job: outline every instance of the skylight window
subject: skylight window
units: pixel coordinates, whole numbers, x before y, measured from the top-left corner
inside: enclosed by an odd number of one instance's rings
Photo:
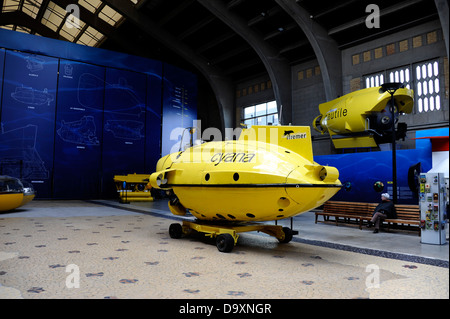
[[[15,11],[19,9],[19,5],[20,1],[18,0],[4,0],[3,3],[2,12],[8,12]]]
[[[54,31],[57,31],[62,22],[65,17],[66,13],[66,10],[57,5],[53,2],[50,1],[48,6],[41,21],[42,24],[48,27]]]
[[[95,29],[89,26],[83,34],[82,34],[77,42],[79,44],[81,44],[89,46],[94,46],[103,39],[104,35]]]
[[[105,5],[98,15],[99,17],[108,23],[113,26],[117,24],[116,23],[122,19],[122,15],[110,7],[106,5]]]
[[[22,11],[27,14],[31,16],[32,18],[36,18],[37,14],[38,14],[40,7],[42,3],[42,0],[25,0],[23,4]]]
[[[102,1],[100,0],[81,0],[77,3],[80,5],[84,7],[93,13],[95,13],[102,3]]]
[[[82,20],[77,21],[77,24],[71,23],[71,21],[70,20],[66,20],[66,21],[63,25],[60,31],[60,34],[65,38],[72,42],[76,39],[81,30],[83,30],[85,24]]]
[[[101,29],[97,30],[90,25],[85,21],[99,21],[98,18],[114,27],[118,25],[124,18],[121,14],[108,5],[102,0],[83,0],[73,1],[73,4],[69,4],[83,10],[85,17],[81,16],[79,10],[71,10],[66,8],[66,2],[62,1],[62,6],[58,5],[58,1],[30,0],[1,0],[0,13],[21,11],[34,19],[40,18],[40,23],[52,31],[59,34],[62,39],[88,46],[98,46],[106,36]],[[9,25],[2,25],[0,28],[36,34],[37,28],[27,28],[22,26],[20,20]],[[128,0],[128,3],[133,6],[138,5],[142,0]],[[102,27],[101,23],[98,28]],[[92,13],[92,17],[88,16]]]

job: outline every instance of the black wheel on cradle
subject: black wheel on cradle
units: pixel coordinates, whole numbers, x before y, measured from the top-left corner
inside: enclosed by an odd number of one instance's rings
[[[234,237],[229,234],[222,234],[216,237],[216,245],[217,249],[221,252],[231,252],[234,247],[235,242],[234,241]]]
[[[171,224],[169,228],[169,233],[170,237],[174,239],[178,239],[182,237],[182,227],[180,224],[174,223],[175,224]]]
[[[293,233],[291,229],[287,227],[283,227],[282,229],[285,235],[284,239],[283,240],[279,240],[280,243],[288,243],[292,240],[293,236]]]

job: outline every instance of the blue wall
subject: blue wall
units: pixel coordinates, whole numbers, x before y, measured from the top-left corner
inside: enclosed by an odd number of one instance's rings
[[[374,182],[381,181],[384,185],[383,192],[387,192],[392,196],[393,192],[392,181],[392,155],[391,151],[381,151],[379,152],[371,152],[344,154],[321,156],[315,156],[314,159],[319,164],[332,166],[338,168],[340,176],[339,179],[343,184],[347,182],[351,182],[351,189],[347,192],[343,187],[331,200],[357,202],[380,202],[380,193],[373,188]],[[418,204],[417,194],[413,194],[408,185],[408,171],[411,166],[421,162],[422,171],[427,173],[432,167],[432,153],[431,144],[428,139],[424,141],[416,140],[416,149],[402,150],[397,150],[397,170],[398,204]],[[425,136],[434,136],[430,130]],[[422,134],[428,131],[421,131]]]
[[[112,177],[117,174],[140,173],[152,173],[161,154],[161,145],[171,148],[177,141],[170,139],[170,133],[174,128],[192,126],[192,120],[196,118],[197,78],[193,74],[158,61],[7,30],[0,29],[0,87],[1,91],[0,116],[1,127],[0,136],[0,174],[15,176],[32,183],[40,198],[87,198],[110,197],[116,195]],[[179,88],[187,88],[183,101],[190,101],[181,106],[189,117],[179,115],[178,109],[171,107],[171,101],[179,101]],[[163,121],[163,117],[167,117],[170,121]]]

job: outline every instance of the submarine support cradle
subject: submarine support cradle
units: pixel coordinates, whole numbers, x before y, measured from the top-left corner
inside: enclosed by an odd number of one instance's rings
[[[170,225],[169,230],[169,234],[171,238],[178,239],[182,237],[182,235],[189,235],[192,230],[202,233],[211,238],[216,238],[216,246],[220,252],[231,252],[237,242],[239,236],[238,233],[256,231],[260,231],[278,239],[279,243],[288,243],[292,240],[293,232],[290,228],[277,225],[273,225],[255,224],[239,226],[230,226],[222,225],[204,224],[187,221],[183,221],[183,225],[176,223]]]

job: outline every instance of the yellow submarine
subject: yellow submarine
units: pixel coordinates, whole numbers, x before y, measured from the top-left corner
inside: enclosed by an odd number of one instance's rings
[[[320,115],[315,118],[313,122],[313,126],[315,130],[323,134],[328,133],[333,143],[336,148],[375,147],[379,144],[384,143],[388,143],[392,141],[392,120],[397,126],[397,138],[404,138],[406,131],[406,124],[402,123],[397,123],[399,114],[404,113],[411,113],[413,109],[414,99],[414,92],[399,83],[386,83],[380,87],[376,87],[359,90],[343,96],[339,98],[319,105]],[[392,97],[395,99],[394,118],[393,118],[390,105],[391,97],[390,90],[393,86],[396,90]]]
[[[22,182],[18,179],[13,177],[2,175],[4,176],[0,176],[0,212],[9,211],[13,210],[26,204],[35,198],[35,194],[34,189],[30,186],[25,187]]]
[[[260,231],[275,237],[282,243],[288,243],[292,238],[292,230],[286,227],[256,223],[288,218],[310,210],[321,205],[335,194],[342,186],[338,178],[340,174],[336,168],[320,165],[313,161],[312,145],[310,128],[302,126],[253,126],[242,131],[239,140],[203,143],[166,156],[158,161],[155,173],[150,175],[150,183],[153,188],[166,190],[169,197],[169,208],[174,215],[186,215],[187,211],[197,218],[195,222],[183,221],[183,225],[173,223],[168,230],[171,238],[179,238],[194,231],[216,239],[216,245],[220,252],[230,252],[238,240],[238,233],[252,231]]]

